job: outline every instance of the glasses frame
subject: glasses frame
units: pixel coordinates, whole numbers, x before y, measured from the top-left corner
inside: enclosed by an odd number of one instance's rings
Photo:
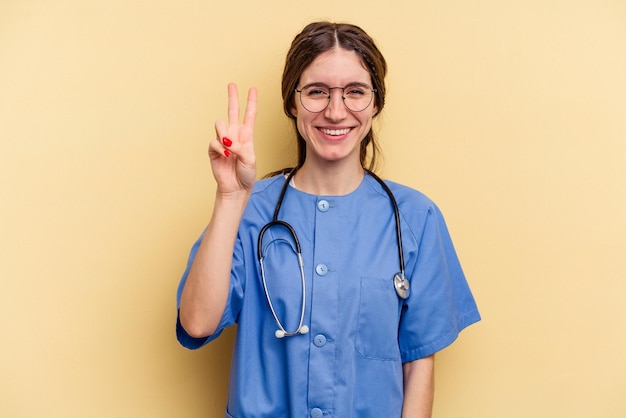
[[[304,86],[300,89],[294,89],[295,93],[300,93],[300,102],[304,109],[311,113],[322,113],[329,107],[332,96],[332,90],[339,89],[342,91],[342,95],[341,95],[344,106],[351,112],[359,113],[364,111],[371,105],[376,94],[378,90],[366,84],[356,82],[358,83],[351,83],[343,87],[331,87],[326,85],[322,83],[314,83],[308,84]],[[329,92],[326,105],[319,111],[312,111],[307,108],[304,103],[302,97],[302,93],[307,87],[317,86],[322,87],[328,89]],[[369,102],[363,109],[359,110],[352,110],[346,103],[345,88],[356,86],[362,87],[369,90],[372,94]]]

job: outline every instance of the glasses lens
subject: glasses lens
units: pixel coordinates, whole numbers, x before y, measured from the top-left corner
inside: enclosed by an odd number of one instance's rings
[[[313,86],[305,86],[300,92],[300,97],[303,107],[310,112],[317,113],[324,111],[330,102],[331,89],[337,89],[324,86],[315,85]],[[374,93],[372,89],[364,85],[357,84],[347,86],[343,88],[343,100],[345,105],[350,111],[359,112],[364,110],[369,106],[372,101]]]
[[[309,86],[303,88],[300,93],[301,98],[301,102],[304,108],[308,111],[316,113],[321,112],[329,105],[330,91],[328,88],[321,86]]]
[[[361,85],[354,85],[350,86],[346,86],[344,89],[344,102],[347,108],[352,111],[357,112],[365,110],[370,104],[372,100],[373,96],[373,92],[369,87]]]

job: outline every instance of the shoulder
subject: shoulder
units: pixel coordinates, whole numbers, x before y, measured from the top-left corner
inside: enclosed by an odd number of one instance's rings
[[[437,207],[434,201],[422,192],[414,188],[389,180],[384,180],[384,182],[388,187],[392,193],[398,205],[399,209],[403,212],[407,211],[412,212],[422,212],[437,209]],[[371,188],[386,197],[388,196],[382,186],[377,182],[375,178],[371,176],[366,176]]]
[[[246,210],[246,215],[249,217],[261,216],[263,218],[267,217],[268,213],[272,213],[285,180],[284,175],[277,175],[272,177],[259,180],[255,182]]]
[[[274,176],[255,181],[253,188],[251,196],[251,200],[261,200],[269,198],[276,200],[275,199],[280,192],[285,182],[285,178],[283,174],[279,174]]]
[[[402,228],[406,230],[408,236],[412,236],[416,242],[420,242],[426,229],[433,226],[437,229],[442,230],[447,229],[443,214],[435,202],[429,197],[417,189],[398,183],[392,181],[384,180],[385,183],[393,195],[398,207],[398,212],[402,222]],[[372,177],[368,176],[368,180],[372,188],[388,199],[387,194],[381,185]]]

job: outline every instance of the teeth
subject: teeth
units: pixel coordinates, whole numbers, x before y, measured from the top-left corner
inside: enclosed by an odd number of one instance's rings
[[[348,128],[344,129],[320,129],[322,133],[333,136],[343,135],[348,133],[351,130]]]

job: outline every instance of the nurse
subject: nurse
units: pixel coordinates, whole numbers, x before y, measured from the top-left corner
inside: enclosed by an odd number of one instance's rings
[[[481,319],[440,211],[432,201],[418,191],[387,180],[382,186],[373,174],[378,151],[371,124],[384,107],[386,62],[371,38],[355,25],[318,22],[307,25],[295,38],[287,55],[282,82],[283,109],[295,125],[298,165],[257,181],[253,137],[257,105],[257,90],[249,89],[244,115],[240,115],[238,88],[233,84],[228,85],[228,119],[215,123],[216,137],[209,145],[209,156],[217,190],[210,222],[192,249],[178,292],[177,337],[182,345],[194,350],[217,338],[226,327],[238,324],[225,416],[232,418],[359,417],[423,418],[431,416],[434,388],[434,354],[454,341],[463,328]],[[400,267],[406,274],[408,291],[393,284]],[[275,218],[281,222],[263,230]]]

